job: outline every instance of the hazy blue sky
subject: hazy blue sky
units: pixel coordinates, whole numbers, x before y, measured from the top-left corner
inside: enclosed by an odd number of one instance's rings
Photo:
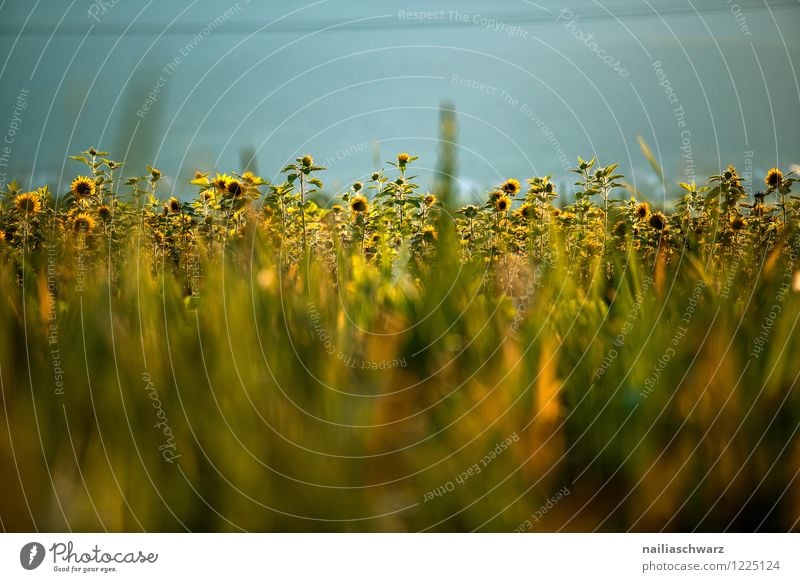
[[[579,154],[620,162],[623,170],[638,186],[658,192],[635,140],[640,134],[651,144],[670,178],[707,174],[732,161],[743,167],[749,158],[757,173],[776,164],[800,163],[798,56],[800,4],[787,0],[606,2],[576,1],[567,5],[519,0],[410,1],[326,0],[314,3],[238,1],[105,2],[40,0],[0,2],[0,132],[16,119],[7,174],[64,188],[79,167],[65,157],[94,144],[129,162],[128,173],[144,162],[157,163],[175,181],[177,194],[188,192],[185,182],[195,170],[239,169],[242,148],[255,148],[259,170],[270,180],[289,157],[309,152],[330,165],[327,181],[333,188],[362,177],[401,149],[420,154],[420,175],[424,184],[436,164],[438,107],[444,102],[453,103],[459,113],[459,175],[466,190],[479,190],[508,176],[559,173]],[[23,90],[25,108],[15,118],[15,107]]]

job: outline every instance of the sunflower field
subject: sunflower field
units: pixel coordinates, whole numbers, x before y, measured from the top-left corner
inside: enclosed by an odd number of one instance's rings
[[[72,159],[83,166],[65,192],[27,191],[12,181],[0,199],[0,395],[0,515],[6,531],[787,531],[800,529],[800,364],[800,264],[800,200],[791,194],[797,178],[776,168],[752,184],[730,166],[701,184],[679,182],[682,194],[673,207],[656,209],[626,183],[616,166],[577,158],[574,192],[560,194],[552,175],[506,180],[466,207],[457,204],[448,187],[426,191],[414,181],[414,156],[401,152],[388,166],[334,196],[324,189],[324,170],[308,155],[297,158],[272,182],[251,173],[198,173],[190,183],[170,188],[158,168],[131,178],[107,154],[92,148]]]

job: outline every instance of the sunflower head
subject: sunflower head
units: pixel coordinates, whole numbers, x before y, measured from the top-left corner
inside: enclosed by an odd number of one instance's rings
[[[217,174],[211,182],[214,187],[221,191],[227,190],[228,184],[231,179],[227,174],[221,174],[217,173]]]
[[[423,199],[425,206],[429,208],[436,204],[438,198],[434,195],[429,193],[429,194],[425,195]]]
[[[180,212],[181,208],[181,204],[179,200],[175,197],[171,197],[167,203],[167,207],[170,213],[176,214]]]
[[[355,212],[359,213],[366,212],[368,208],[368,203],[367,199],[363,196],[356,196],[351,199],[350,204],[351,209]]]
[[[255,184],[258,180],[254,173],[250,171],[247,171],[242,174],[242,179],[245,183],[250,184]]]
[[[524,219],[528,220],[532,220],[537,217],[536,207],[532,204],[524,204],[519,210],[520,214]]]
[[[495,207],[497,211],[501,212],[505,212],[509,209],[511,204],[511,200],[506,196],[501,196],[495,200]]]
[[[353,185],[353,190],[354,192],[358,192],[362,190],[363,188],[363,184],[360,182],[355,182]]]
[[[406,167],[410,160],[410,154],[404,152],[397,155],[397,162],[399,167],[404,168]]]
[[[300,160],[303,167],[303,168],[308,169],[312,167],[314,163],[314,158],[310,155],[305,155]]]
[[[331,208],[331,209],[334,213],[338,213],[342,212],[343,208],[340,204],[334,204]]]
[[[519,193],[521,186],[520,182],[514,178],[510,178],[504,182],[501,186],[501,190],[508,195],[513,196]]]
[[[637,205],[635,211],[636,215],[638,219],[643,220],[647,218],[650,214],[650,207],[646,202],[642,202]]]
[[[626,236],[628,228],[626,222],[621,220],[616,222],[611,232],[616,236],[620,238],[624,238]]]
[[[227,190],[228,194],[235,198],[240,197],[244,193],[244,189],[242,183],[235,179],[230,179],[227,184]]]
[[[73,231],[80,234],[88,234],[92,232],[96,224],[93,218],[88,213],[78,213],[73,220]]]
[[[783,175],[781,171],[777,168],[771,168],[767,173],[765,179],[765,183],[769,188],[774,189],[780,187],[783,181]]]
[[[71,184],[71,191],[75,196],[77,198],[82,199],[91,196],[95,193],[96,185],[94,180],[84,176],[77,176]]]
[[[734,186],[738,186],[740,181],[736,170],[735,166],[729,165],[723,173],[723,177],[727,180],[731,182]]]
[[[746,222],[743,216],[739,215],[732,217],[730,221],[730,225],[732,230],[737,231],[742,230],[746,226]]]
[[[648,223],[651,227],[657,231],[661,231],[665,228],[667,223],[665,217],[663,213],[658,211],[651,214],[649,218]]]
[[[433,226],[428,225],[424,227],[422,235],[424,243],[434,243],[438,238],[438,234]]]
[[[15,206],[20,213],[27,215],[34,215],[39,213],[42,209],[41,197],[35,192],[29,192],[27,193],[20,194],[15,197]]]
[[[97,210],[100,219],[105,222],[111,220],[112,216],[112,210],[108,205],[104,204],[99,206]]]

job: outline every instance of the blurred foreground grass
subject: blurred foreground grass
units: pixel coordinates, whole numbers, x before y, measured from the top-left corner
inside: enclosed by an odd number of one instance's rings
[[[709,194],[687,184],[688,208],[668,218],[634,199],[622,210],[591,204],[591,184],[571,209],[555,209],[548,178],[533,179],[525,206],[510,212],[520,183],[509,179],[482,209],[469,206],[458,220],[406,181],[375,180],[388,194],[359,199],[361,186],[348,195],[350,210],[317,208],[289,183],[277,187],[259,210],[242,200],[242,181],[200,176],[201,194],[194,204],[156,200],[153,169],[150,207],[119,202],[99,178],[77,180],[64,211],[47,201],[48,192],[10,193],[14,205],[0,210],[5,227],[0,268],[0,475],[0,523],[5,530],[218,531],[444,531],[797,530],[800,517],[800,420],[797,256],[800,248],[796,213],[754,206],[746,213],[736,172]],[[248,177],[252,193],[261,179]]]
[[[0,348],[3,407],[0,458],[3,477],[0,513],[6,530],[288,530],[339,531],[516,529],[553,530],[796,529],[800,511],[797,364],[799,296],[788,288],[789,258],[777,255],[755,280],[732,278],[730,287],[715,266],[689,262],[658,273],[659,281],[635,260],[621,265],[613,303],[601,284],[583,290],[567,272],[567,261],[541,269],[520,265],[525,292],[517,298],[497,291],[486,268],[440,257],[421,273],[427,284],[419,286],[404,273],[391,280],[356,257],[341,260],[338,281],[314,261],[286,271],[275,266],[273,252],[257,238],[206,269],[202,292],[189,304],[180,285],[167,275],[154,281],[143,258],[134,256],[113,286],[102,267],[86,273],[81,286],[73,274],[59,278],[55,319],[50,311],[47,271],[26,271],[21,287],[4,264]],[[536,521],[531,518],[565,486],[569,493]],[[752,354],[767,321],[769,331],[761,353]]]

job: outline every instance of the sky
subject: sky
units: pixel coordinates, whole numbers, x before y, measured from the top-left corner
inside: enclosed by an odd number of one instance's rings
[[[477,197],[504,178],[552,174],[564,182],[563,195],[569,196],[568,170],[578,155],[618,163],[630,182],[656,200],[674,195],[674,187],[662,185],[640,151],[637,135],[649,144],[670,182],[702,177],[732,163],[752,170],[755,182],[770,166],[800,164],[800,138],[795,123],[800,107],[798,72],[800,5],[790,0],[596,2],[581,0],[568,5],[520,0],[408,1],[321,0],[317,2],[176,0],[172,2],[7,0],[0,5],[0,132],[14,134],[0,166],[0,185],[13,177],[32,186],[46,183],[63,192],[80,167],[66,158],[93,145],[111,151],[114,158],[125,162],[127,175],[142,174],[145,162],[162,168],[175,195],[191,195],[188,181],[196,171],[239,171],[249,164],[270,180],[280,180],[279,169],[293,157],[309,153],[330,168],[322,177],[333,193],[370,174],[402,150],[421,156],[416,168],[423,186],[434,179],[439,144],[438,121],[442,105],[455,108],[459,120],[457,180],[465,197]]]

